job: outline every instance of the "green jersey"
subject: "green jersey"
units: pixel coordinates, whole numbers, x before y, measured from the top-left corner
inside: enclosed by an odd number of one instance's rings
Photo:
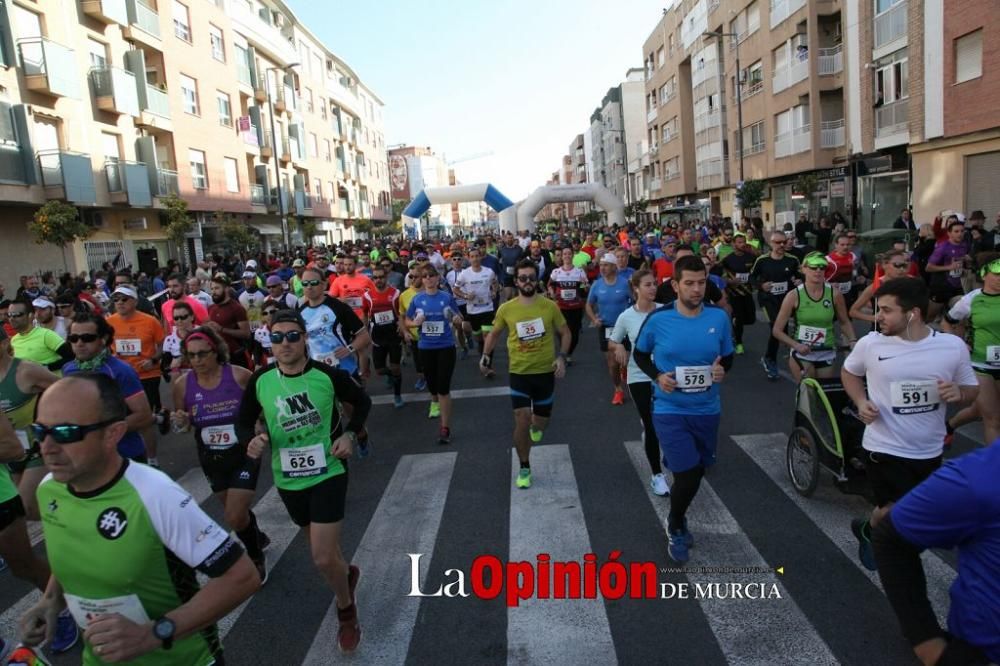
[[[348,372],[310,360],[301,374],[285,375],[276,364],[256,372],[245,391],[241,405],[238,428],[241,443],[252,439],[255,421],[263,414],[270,442],[275,486],[283,490],[305,490],[327,479],[345,472],[343,462],[331,454],[332,444],[343,432],[339,404],[341,400],[353,405],[352,421],[345,428],[356,433],[361,430],[371,402]]]
[[[955,304],[948,313],[948,319],[956,323],[968,318],[969,324],[969,335],[971,339],[971,360],[974,368],[1000,370],[1000,294],[986,294],[980,289],[975,289],[967,294]]]
[[[18,490],[11,479],[9,470],[6,465],[0,464],[0,504],[7,502],[18,496]]]
[[[813,300],[808,293],[804,284],[797,288],[798,305],[795,311],[795,339],[799,342],[810,346],[815,350],[829,350],[834,348],[834,330],[833,326],[835,319],[834,299],[832,285],[824,283],[823,293],[819,300]]]
[[[64,591],[67,604],[78,626],[85,628],[98,615],[117,613],[138,624],[148,624],[189,601],[199,590],[195,570],[218,578],[242,557],[243,549],[229,534],[202,511],[190,494],[163,473],[153,468],[123,460],[120,472],[106,487],[80,495],[48,474],[37,490],[47,552],[52,572]],[[207,666],[221,659],[221,643],[214,625],[174,643],[170,650],[158,649],[129,662],[143,666],[178,664]],[[105,664],[86,643],[82,663],[87,666]]]
[[[495,316],[494,326],[505,326],[508,332],[507,345],[511,374],[541,374],[553,372],[553,364],[555,359],[554,332],[567,323],[561,311],[555,303],[547,298],[536,296],[531,304],[524,305],[518,297],[501,305]]]

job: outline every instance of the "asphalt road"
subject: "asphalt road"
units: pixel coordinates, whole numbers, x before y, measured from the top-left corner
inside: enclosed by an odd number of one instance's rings
[[[352,662],[373,664],[634,663],[705,664],[915,664],[875,576],[860,567],[848,521],[868,508],[863,498],[838,492],[828,476],[811,499],[796,496],[784,469],[784,448],[793,420],[794,386],[787,378],[768,383],[757,360],[764,345],[764,324],[748,329],[747,349],[725,381],[718,464],[708,475],[688,517],[696,542],[685,571],[669,570],[663,525],[669,501],[652,495],[634,405],[611,406],[611,389],[593,330],[588,330],[566,378],[558,382],[553,419],[533,457],[534,486],[529,490],[513,489],[512,424],[504,370],[492,382],[479,377],[474,356],[459,364],[453,384],[456,394],[451,446],[436,445],[437,424],[427,418],[427,397],[413,393],[412,364],[404,368],[408,405],[394,410],[381,379],[370,382],[375,402],[369,424],[375,450],[367,460],[351,460],[348,510],[343,533],[345,551],[363,570],[357,598],[365,638]],[[312,566],[304,536],[293,529],[266,473],[260,483],[256,515],[274,542],[268,552],[271,579],[255,598],[221,624],[228,664],[316,664],[347,660],[336,651],[336,623],[332,595]],[[478,556],[533,563],[542,552],[556,561],[584,562],[585,554],[596,553],[598,567],[615,552],[620,563],[656,563],[656,599],[526,599],[509,608],[504,595],[486,601],[473,595],[470,572]],[[209,496],[188,435],[168,435],[160,446],[165,471],[183,483],[211,514],[221,519],[220,506]],[[12,639],[15,617],[31,599],[31,590],[8,572],[0,575],[0,635]],[[941,618],[946,613],[947,588],[955,574],[951,555],[926,555],[930,593]],[[462,574],[468,596],[408,596],[415,584],[427,595],[443,587],[457,595]],[[765,599],[717,598],[734,587],[765,592]],[[52,660],[57,665],[80,663],[78,648]],[[497,368],[504,368],[507,360],[498,352]]]

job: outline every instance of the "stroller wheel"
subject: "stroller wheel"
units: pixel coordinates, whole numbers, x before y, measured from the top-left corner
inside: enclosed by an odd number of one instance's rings
[[[811,433],[806,428],[798,427],[790,433],[786,451],[786,468],[793,486],[799,494],[809,498],[814,492],[819,482],[819,453],[817,445]]]

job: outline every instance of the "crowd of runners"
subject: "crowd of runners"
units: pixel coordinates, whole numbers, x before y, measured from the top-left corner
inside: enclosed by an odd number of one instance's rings
[[[459,363],[478,363],[483,383],[496,382],[496,365],[505,356],[513,415],[511,441],[519,461],[516,489],[532,487],[531,447],[543,440],[562,378],[572,381],[581,336],[596,336],[609,386],[593,397],[638,413],[653,493],[669,499],[665,551],[675,563],[686,563],[696,540],[685,519],[706,472],[715,462],[723,407],[720,386],[740,357],[751,355],[744,336],[752,325],[768,327],[768,341],[758,352],[762,385],[772,386],[786,367],[790,379],[840,377],[864,424],[865,467],[877,509],[851,524],[864,565],[877,570],[906,635],[924,664],[986,663],[1000,659],[1000,447],[987,447],[941,465],[956,428],[981,419],[988,443],[1000,435],[1000,240],[977,210],[968,217],[948,213],[874,256],[865,256],[856,231],[804,218],[789,229],[766,230],[760,218],[736,224],[727,219],[542,233],[494,234],[452,240],[355,243],[250,258],[213,256],[192,269],[147,276],[109,267],[80,276],[25,278],[14,299],[0,301],[0,554],[3,566],[44,593],[22,620],[16,660],[40,658],[35,646],[60,654],[84,638],[84,662],[221,664],[221,643],[213,625],[267,581],[267,538],[251,508],[262,464],[268,462],[290,520],[307,532],[314,566],[336,595],[339,648],[351,653],[362,639],[354,592],[362,572],[341,553],[350,459],[365,460],[379,443],[366,424],[372,403],[365,386],[384,381],[396,409],[408,409],[403,385],[430,395],[428,418],[437,421],[436,444],[457,446],[477,433],[453,431],[452,379]],[[209,485],[224,509],[224,530],[158,468],[158,440],[170,431],[190,434]],[[947,632],[939,626],[922,587],[921,549],[954,546],[962,551]],[[28,537],[26,520],[42,521],[48,558],[38,557]],[[0,636],[0,657],[16,641]],[[210,578],[200,588],[194,573]]]

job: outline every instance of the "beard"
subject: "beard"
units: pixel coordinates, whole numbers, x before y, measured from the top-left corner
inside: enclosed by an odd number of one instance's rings
[[[527,297],[532,297],[536,292],[536,287],[535,283],[530,283],[524,284],[518,283],[518,291],[522,296]]]
[[[212,300],[215,304],[222,304],[226,298],[225,294],[218,295],[213,293],[211,296]]]

